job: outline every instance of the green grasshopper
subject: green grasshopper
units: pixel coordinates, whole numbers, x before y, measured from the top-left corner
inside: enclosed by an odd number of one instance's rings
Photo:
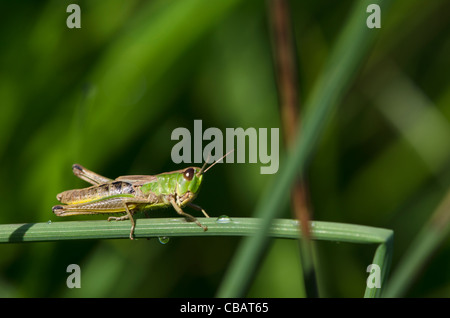
[[[194,167],[153,175],[136,175],[122,176],[113,180],[95,173],[77,164],[72,165],[74,175],[92,184],[92,187],[65,191],[57,195],[57,200],[66,205],[57,205],[52,208],[53,212],[58,216],[86,215],[95,214],[121,214],[121,217],[109,217],[107,221],[116,220],[114,221],[131,220],[130,240],[134,239],[135,222],[133,215],[137,212],[143,210],[164,208],[172,206],[178,214],[184,217],[189,222],[194,222],[206,232],[208,228],[201,224],[196,218],[181,209],[187,205],[201,212],[208,218],[210,216],[199,206],[191,203],[196,197],[199,191],[204,174],[217,163],[228,155],[231,151],[205,169],[208,159],[202,168]]]

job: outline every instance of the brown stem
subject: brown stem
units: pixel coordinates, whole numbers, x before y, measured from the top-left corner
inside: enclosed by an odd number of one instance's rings
[[[269,5],[273,34],[275,63],[279,95],[282,124],[284,131],[284,140],[287,147],[290,148],[294,141],[295,135],[301,120],[300,120],[298,108],[300,104],[299,98],[295,56],[294,43],[292,32],[292,26],[289,13],[289,3],[285,0],[270,0]],[[302,233],[306,239],[310,239],[309,219],[310,221],[310,212],[307,201],[307,194],[305,182],[298,179],[294,186],[291,194],[293,209],[296,217],[300,222]]]

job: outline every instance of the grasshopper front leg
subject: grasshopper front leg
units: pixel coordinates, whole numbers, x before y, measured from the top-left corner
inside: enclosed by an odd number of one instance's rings
[[[191,215],[186,213],[182,210],[180,206],[178,206],[178,205],[173,197],[171,197],[170,196],[169,201],[178,214],[184,217],[185,217],[188,222],[194,222],[199,226],[205,231],[209,230],[208,229],[208,228],[200,223],[196,218]]]
[[[188,207],[189,206],[192,208],[197,210],[198,211],[202,212],[205,216],[205,217],[209,218],[210,217],[203,208],[197,205],[192,203],[188,203]]]

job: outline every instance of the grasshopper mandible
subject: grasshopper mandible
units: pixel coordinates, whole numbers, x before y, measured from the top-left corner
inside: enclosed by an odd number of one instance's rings
[[[77,164],[72,165],[74,175],[92,184],[92,187],[65,191],[57,195],[57,200],[64,204],[53,206],[52,211],[58,216],[64,216],[98,214],[121,214],[121,217],[109,217],[107,221],[116,220],[114,221],[131,220],[130,240],[134,240],[135,221],[133,216],[137,211],[163,208],[172,206],[178,214],[184,217],[189,222],[194,222],[206,232],[208,228],[201,224],[196,218],[181,209],[187,205],[201,212],[208,218],[210,217],[200,206],[190,203],[196,198],[201,185],[204,173],[234,150],[232,150],[205,169],[209,158],[205,163],[202,168],[194,167],[153,175],[136,175],[122,176],[113,180],[95,173]]]

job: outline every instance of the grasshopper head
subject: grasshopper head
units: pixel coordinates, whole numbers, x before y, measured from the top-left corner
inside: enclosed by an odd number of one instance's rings
[[[233,151],[232,149],[231,151],[205,169],[208,161],[207,159],[202,168],[196,167],[189,167],[184,170],[180,171],[180,174],[178,178],[178,194],[183,204],[190,202],[196,197],[199,191],[202,181],[204,173],[207,171]]]
[[[198,173],[201,171],[201,168],[195,167],[190,167],[180,171],[180,174],[178,178],[179,192],[182,193],[190,192],[195,194],[199,191],[201,183],[202,183],[203,175]]]
[[[192,201],[197,195],[199,191],[202,181],[203,177],[203,173],[200,174],[202,168],[194,167],[190,167],[180,171],[179,175],[177,179],[178,186],[177,193],[180,199],[182,205],[186,204]]]

